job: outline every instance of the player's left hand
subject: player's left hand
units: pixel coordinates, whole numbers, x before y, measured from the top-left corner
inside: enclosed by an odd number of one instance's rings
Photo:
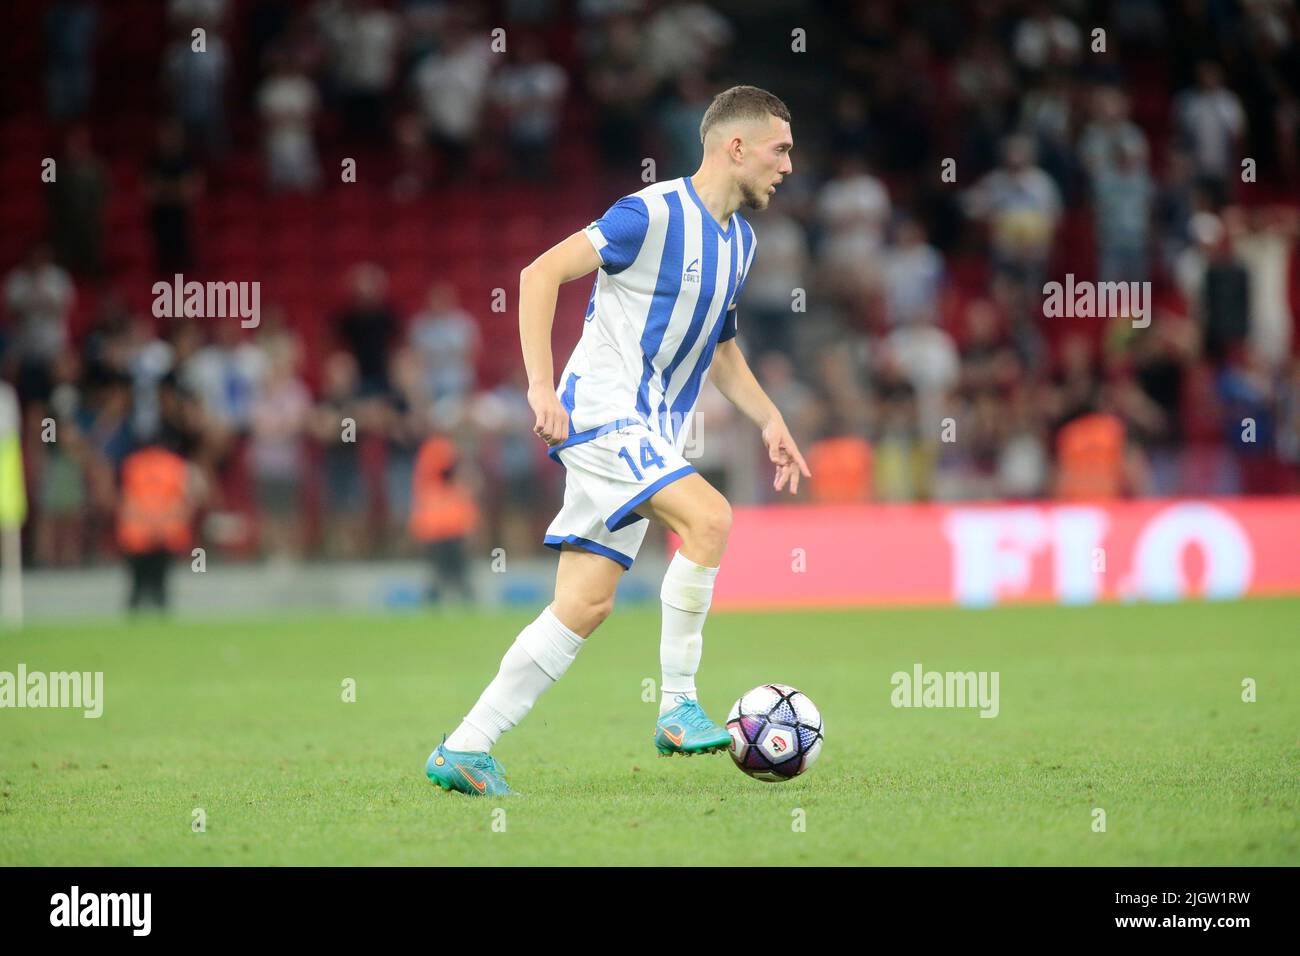
[[[788,484],[791,495],[797,494],[800,476],[811,478],[811,474],[799,450],[783,420],[778,418],[768,423],[762,430],[762,438],[768,450],[770,459],[776,466],[773,490],[780,491]]]

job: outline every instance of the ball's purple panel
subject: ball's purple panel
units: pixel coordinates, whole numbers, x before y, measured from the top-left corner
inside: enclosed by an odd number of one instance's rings
[[[818,732],[810,728],[802,726],[798,728],[799,740],[799,746],[801,753],[805,753],[811,748],[818,737]]]
[[[758,740],[762,731],[766,721],[761,717],[749,716],[742,716],[738,720],[747,741],[752,744]]]
[[[783,778],[789,779],[799,775],[804,770],[804,761],[801,759],[794,759],[778,764],[773,765],[771,768],[772,772]]]
[[[744,768],[751,770],[771,770],[771,764],[766,755],[757,746],[751,746],[745,755],[744,762]]]
[[[793,724],[797,722],[798,718],[794,708],[793,708],[788,700],[782,699],[773,709],[770,716],[773,721],[782,723]]]

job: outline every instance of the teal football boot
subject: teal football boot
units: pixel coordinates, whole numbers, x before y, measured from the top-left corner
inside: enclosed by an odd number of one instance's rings
[[[440,744],[426,761],[426,773],[430,780],[444,790],[453,790],[472,796],[502,796],[514,794],[506,782],[504,768],[489,753],[453,751]]]
[[[659,717],[656,726],[655,745],[661,755],[682,754],[713,753],[727,749],[731,743],[731,736],[725,728],[717,725],[705,714],[698,702],[683,695],[677,695],[677,705]]]

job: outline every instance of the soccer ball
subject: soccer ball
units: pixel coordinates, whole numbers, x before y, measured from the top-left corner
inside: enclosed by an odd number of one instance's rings
[[[823,721],[817,708],[806,695],[794,688],[783,684],[768,684],[757,687],[744,695],[732,706],[726,725],[732,739],[729,752],[736,765],[745,773],[759,780],[775,782],[791,779],[806,771],[819,756],[823,738]]]

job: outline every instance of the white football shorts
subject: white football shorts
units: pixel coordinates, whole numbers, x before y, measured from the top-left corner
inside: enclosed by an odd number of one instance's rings
[[[695,470],[667,439],[655,433],[638,420],[624,419],[574,435],[548,453],[566,468],[565,503],[547,530],[543,543],[558,550],[566,543],[612,559],[627,569],[636,557],[647,530],[648,522],[633,510],[658,491]]]

